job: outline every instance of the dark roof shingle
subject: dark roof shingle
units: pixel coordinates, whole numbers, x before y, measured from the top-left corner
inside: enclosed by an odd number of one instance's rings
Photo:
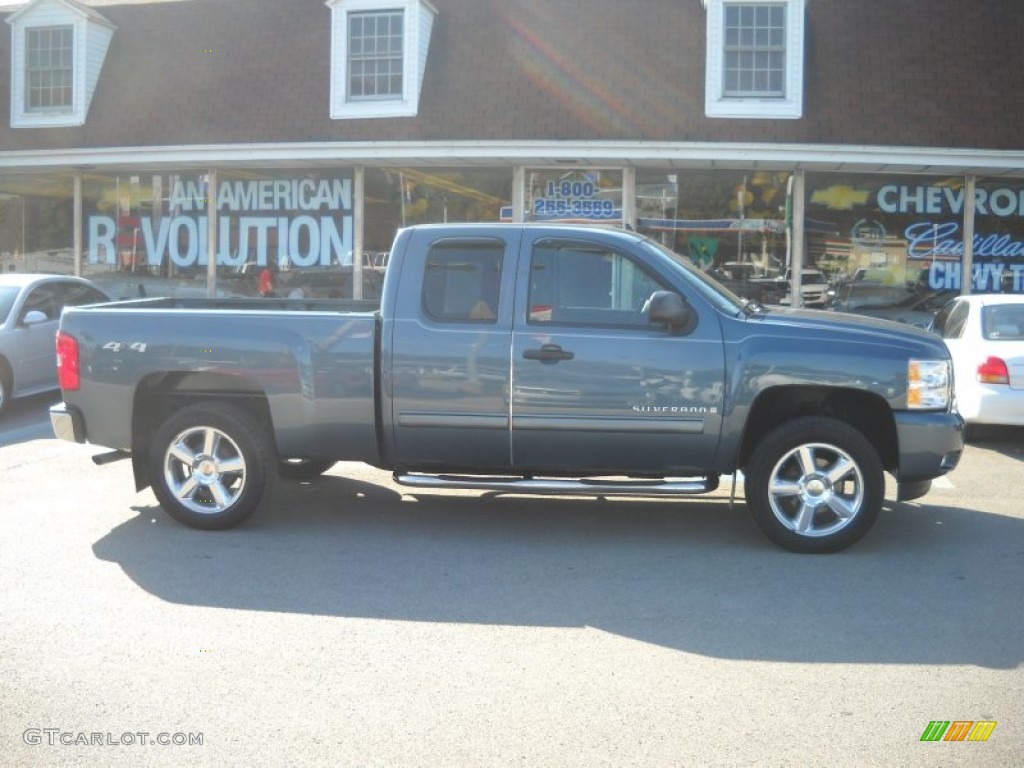
[[[704,115],[705,13],[696,0],[589,0],[585,3],[543,0],[432,0],[438,10],[417,117],[337,121],[329,118],[330,10],[319,0],[195,0],[102,7],[101,12],[117,26],[85,127],[13,130],[9,126],[10,34],[0,34],[0,150],[279,142],[501,140],[593,140],[799,143],[1019,149],[1024,112],[1024,91],[1016,80],[1024,69],[1024,5],[1018,0],[989,0],[972,6],[959,0],[814,0],[807,9],[804,116],[797,120],[708,119]]]

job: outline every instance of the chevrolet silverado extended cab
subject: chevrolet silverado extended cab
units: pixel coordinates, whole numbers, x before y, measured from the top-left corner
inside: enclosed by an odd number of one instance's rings
[[[149,299],[65,310],[57,340],[62,401],[50,414],[58,437],[114,448],[111,457],[130,454],[138,489],[151,485],[163,509],[186,525],[208,529],[230,528],[251,515],[277,475],[315,477],[340,460],[356,460],[393,471],[396,482],[409,486],[537,494],[677,496],[714,491],[721,476],[742,471],[746,503],[755,521],[775,543],[798,552],[833,552],[854,543],[871,528],[883,504],[886,471],[896,477],[899,499],[920,498],[934,479],[955,467],[962,450],[963,422],[953,407],[949,355],[938,337],[895,324],[810,310],[766,309],[738,298],[655,242],[629,231],[566,225],[464,225],[413,226],[397,233],[378,308],[329,300]]]

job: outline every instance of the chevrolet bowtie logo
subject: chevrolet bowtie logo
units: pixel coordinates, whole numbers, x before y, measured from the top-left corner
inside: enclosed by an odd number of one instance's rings
[[[847,185],[835,185],[824,189],[814,192],[811,198],[812,203],[823,205],[831,210],[851,210],[855,207],[865,205],[871,193],[869,191],[855,189]]]

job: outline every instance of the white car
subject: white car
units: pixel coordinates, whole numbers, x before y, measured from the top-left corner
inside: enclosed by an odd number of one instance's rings
[[[801,274],[801,289],[802,303],[804,307],[824,307],[828,299],[829,282],[822,271],[814,269],[802,269]],[[784,276],[778,279],[778,283],[784,288],[785,295],[779,302],[783,305],[792,304],[790,287],[792,276],[791,270],[787,270]]]
[[[5,410],[11,399],[57,389],[55,338],[63,307],[106,302],[109,297],[86,279],[70,276],[38,274],[9,273],[0,276],[0,415]]]
[[[935,318],[931,329],[941,335],[953,359],[956,404],[959,411],[968,424],[983,424],[1024,426],[1024,294],[993,294],[957,297],[944,305]]]

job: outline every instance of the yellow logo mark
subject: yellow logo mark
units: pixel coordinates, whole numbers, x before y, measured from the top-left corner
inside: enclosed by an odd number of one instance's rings
[[[870,195],[869,191],[855,189],[847,185],[834,185],[834,186],[814,192],[810,199],[812,203],[821,204],[831,210],[851,210],[856,206],[861,206],[866,204]]]

